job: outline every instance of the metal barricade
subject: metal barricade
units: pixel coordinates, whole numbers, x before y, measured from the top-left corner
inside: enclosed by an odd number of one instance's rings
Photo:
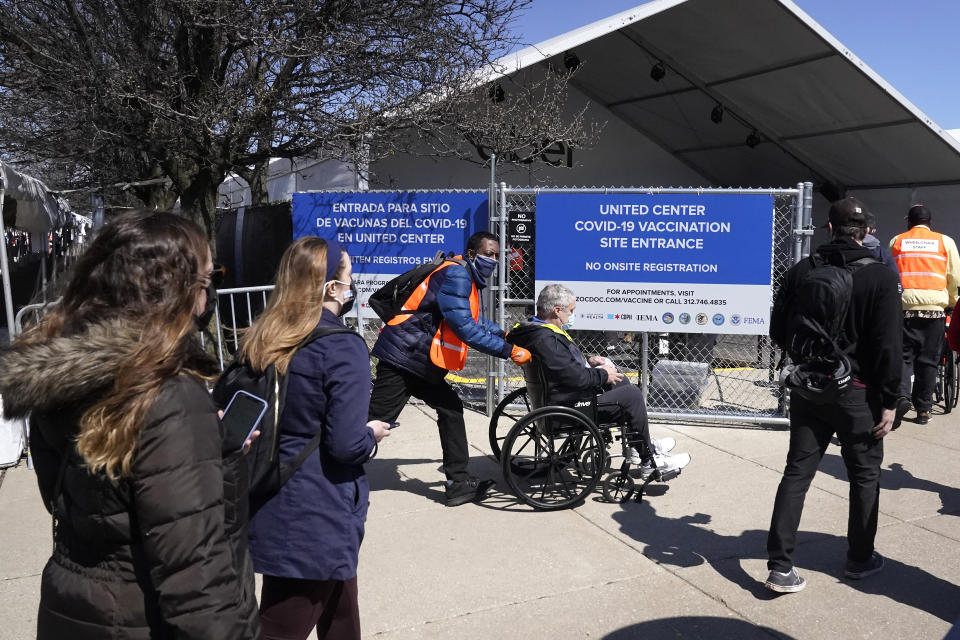
[[[731,335],[572,330],[571,335],[583,353],[608,356],[629,379],[643,388],[651,418],[720,422],[787,424],[788,402],[777,380],[776,369],[781,353],[771,343],[765,325],[757,335]],[[795,189],[672,189],[650,188],[624,189],[557,189],[513,188],[501,183],[497,189],[497,212],[491,219],[491,230],[498,234],[505,256],[501,261],[499,276],[504,282],[493,287],[497,320],[506,330],[534,313],[535,279],[533,266],[535,259],[534,244],[526,242],[519,253],[508,235],[508,221],[526,217],[535,221],[537,193],[607,193],[682,194],[687,193],[770,194],[774,197],[773,283],[774,293],[787,269],[809,252],[812,187],[811,183],[799,183]],[[495,403],[525,383],[518,369],[501,359],[497,365],[491,398]],[[697,385],[688,385],[683,376],[660,375],[672,363],[682,363],[684,372],[696,372]],[[652,375],[657,384],[650,385]]]

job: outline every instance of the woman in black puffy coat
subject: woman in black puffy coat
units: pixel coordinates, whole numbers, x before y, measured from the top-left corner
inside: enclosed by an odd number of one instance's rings
[[[218,372],[197,342],[197,323],[212,301],[210,251],[198,226],[173,214],[146,212],[126,216],[104,227],[78,262],[62,302],[37,326],[19,338],[0,360],[0,389],[8,417],[31,413],[31,443],[41,496],[54,517],[54,551],[43,571],[37,633],[38,639],[241,639],[261,637],[252,582],[240,578],[249,562],[243,545],[231,545],[225,526],[224,479],[219,420],[204,383]]]

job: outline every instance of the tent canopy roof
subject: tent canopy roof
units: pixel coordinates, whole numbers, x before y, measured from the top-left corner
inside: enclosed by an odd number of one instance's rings
[[[569,51],[583,64],[571,82],[579,89],[718,186],[753,186],[793,184],[802,179],[850,188],[876,188],[960,183],[960,144],[789,0],[657,0],[540,43],[499,61],[506,75],[540,63],[562,68]],[[666,73],[658,82],[651,78],[651,68],[662,61]],[[724,111],[721,123],[712,122],[711,113],[719,103]],[[760,143],[749,147],[746,138],[754,132]]]
[[[4,190],[4,195],[31,205],[17,208],[18,226],[37,233],[56,227],[64,223],[65,219],[65,211],[69,210],[66,202],[54,195],[40,180],[19,172],[10,165],[0,161],[0,189]]]

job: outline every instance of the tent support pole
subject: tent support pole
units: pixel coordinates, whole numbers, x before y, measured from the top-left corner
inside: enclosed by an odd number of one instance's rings
[[[0,269],[2,269],[2,282],[8,333],[11,340],[16,335],[16,331],[12,300],[12,292],[10,278],[9,262],[6,247],[5,227],[3,221],[3,202],[5,194],[5,188],[0,187]]]

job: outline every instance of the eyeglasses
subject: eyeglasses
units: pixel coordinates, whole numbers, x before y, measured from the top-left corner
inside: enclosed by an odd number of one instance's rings
[[[213,268],[209,273],[209,278],[211,283],[215,288],[219,288],[223,284],[227,271],[226,267],[220,264],[214,263]]]

